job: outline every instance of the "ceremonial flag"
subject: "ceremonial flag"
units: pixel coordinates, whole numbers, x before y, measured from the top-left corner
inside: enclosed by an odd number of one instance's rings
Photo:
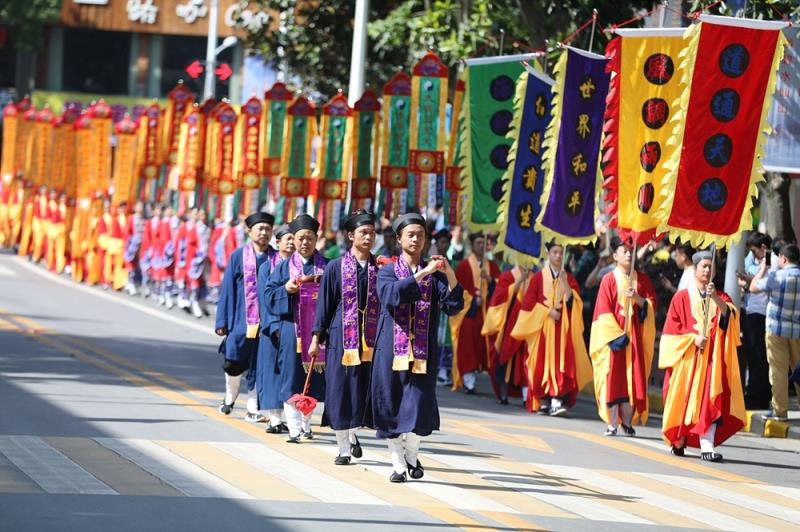
[[[448,92],[448,78],[449,70],[437,55],[429,51],[412,69],[411,100],[411,118],[409,136],[409,160],[408,171],[414,175],[413,190],[409,197],[415,207],[420,205],[420,199],[426,197],[431,174],[444,174],[445,126],[445,114]]]
[[[264,174],[271,180],[270,187],[275,200],[278,195],[277,179],[281,171],[281,161],[285,136],[286,118],[287,109],[292,99],[292,94],[282,82],[276,82],[271,89],[265,92],[264,101],[264,111],[262,129],[262,137],[263,145],[262,149]]]
[[[787,39],[788,46],[781,62],[774,96],[768,119],[772,131],[767,140],[764,159],[764,169],[768,171],[800,174],[800,26],[783,28],[784,35]]]
[[[465,75],[463,71],[457,80],[454,95],[447,159],[447,166],[445,170],[445,188],[444,192],[445,218],[445,224],[449,226],[460,219],[458,209],[463,167],[459,165],[461,150],[461,129],[463,125],[463,106],[465,91]]]
[[[346,198],[347,186],[346,177],[350,171],[351,160],[350,145],[352,141],[348,139],[352,130],[352,123],[353,109],[347,104],[347,99],[343,94],[339,93],[323,106],[321,120],[321,143],[320,152],[315,170],[317,195],[320,200],[342,200]]]
[[[566,46],[555,68],[556,82],[552,103],[552,120],[544,140],[544,163],[545,180],[542,196],[542,209],[536,223],[536,229],[540,231],[545,242],[553,240],[563,245],[587,243],[596,239],[594,223],[597,212],[597,194],[602,183],[598,167],[601,136],[605,103],[609,85],[609,74],[605,71],[608,61],[605,57]]]
[[[176,163],[177,175],[177,185],[180,192],[190,193],[196,191],[200,180],[203,160],[203,126],[204,118],[199,108],[195,106],[185,114],[180,128]]]
[[[353,136],[351,187],[351,199],[359,203],[374,198],[378,172],[378,150],[380,135],[380,115],[381,105],[374,91],[368,89],[354,105]]]
[[[381,187],[387,191],[383,209],[377,209],[388,217],[392,217],[394,213],[399,212],[399,191],[408,187],[408,158],[410,131],[411,103],[411,78],[404,72],[397,72],[389,82],[384,85],[383,94],[383,120],[382,129],[385,133],[382,137],[382,162],[380,178]]]
[[[315,108],[312,102],[305,97],[301,95],[290,105],[287,111],[287,125],[285,129],[286,133],[281,163],[281,195],[290,198],[304,198],[310,194],[311,161],[311,146],[313,137],[317,134],[317,125],[315,115]]]
[[[248,212],[253,212],[258,209],[260,202],[260,191],[262,172],[263,157],[261,153],[262,140],[261,136],[263,107],[262,103],[258,98],[252,97],[242,107],[239,119],[239,130],[237,134],[236,161],[236,172],[240,186],[243,190],[244,195],[243,202]]]
[[[670,104],[680,97],[681,86],[677,75],[678,57],[685,45],[683,28],[648,28],[644,29],[616,29],[617,37],[608,43],[606,50],[611,78],[606,108],[603,147],[603,169],[606,206],[606,213],[611,215],[610,226],[616,227],[624,239],[631,238],[641,246],[656,236],[657,219],[653,216],[663,200],[661,187],[666,170],[664,164],[681,146],[667,143],[673,131],[667,124],[670,114]]]
[[[465,198],[466,222],[471,231],[495,228],[498,203],[503,195],[502,179],[508,167],[508,158],[511,142],[506,137],[513,117],[516,83],[524,69],[520,61],[534,58],[535,54],[470,59],[466,61],[466,85],[463,128],[461,130],[460,163],[463,167],[461,175]]]
[[[2,177],[4,186],[8,184],[17,171],[17,161],[16,157],[17,153],[16,144],[18,139],[17,132],[19,121],[19,113],[16,106],[12,104],[7,104],[3,111],[3,116],[2,155],[0,159],[0,177]]]
[[[140,138],[138,144],[139,154],[137,158],[141,164],[140,178],[142,199],[151,200],[156,200],[156,186],[160,170],[161,159],[159,138],[161,133],[161,109],[157,103],[153,103],[146,108],[139,121],[139,132]]]
[[[96,136],[97,160],[96,172],[90,189],[95,193],[104,195],[108,194],[110,180],[112,172],[112,152],[111,139],[113,131],[113,122],[111,112],[111,107],[102,99],[90,107],[90,113],[92,118],[91,126]]]
[[[161,152],[165,157],[168,171],[177,164],[179,135],[182,122],[187,111],[191,109],[194,101],[194,96],[190,90],[185,86],[182,80],[179,80],[177,85],[168,93],[163,123]],[[178,182],[170,182],[168,187],[172,190],[178,190]]]
[[[513,143],[508,156],[509,165],[504,177],[503,196],[497,206],[497,222],[501,228],[496,251],[503,251],[505,260],[511,263],[526,267],[539,263],[542,252],[541,234],[535,230],[535,221],[540,211],[544,177],[542,167],[544,148],[542,141],[551,118],[552,87],[556,81],[532,69],[522,72],[517,81],[513,120],[506,137]]]
[[[752,196],[757,195],[756,182],[763,180],[761,162],[769,109],[785,40],[780,30],[786,23],[739,19],[702,15],[700,23],[687,30],[688,44],[680,68],[682,96],[675,103],[670,125],[675,135],[669,142],[682,146],[666,164],[668,171],[664,179],[663,190],[664,201],[656,216],[661,220],[658,231],[669,231],[671,240],[680,239],[697,247],[706,247],[713,243],[725,246],[738,239],[742,231],[752,228]]]
[[[132,199],[135,193],[136,160],[137,124],[127,115],[115,126],[117,143],[114,158],[113,178],[114,192],[112,199],[112,204],[117,206]]]
[[[35,187],[45,186],[49,186],[49,175],[47,170],[48,160],[52,155],[50,152],[52,148],[52,123],[55,116],[47,106],[36,114],[35,122],[33,127],[32,140],[32,162],[31,166],[30,177]]]
[[[218,125],[216,130],[215,163],[214,173],[216,178],[216,192],[221,195],[229,195],[235,193],[237,186],[237,182],[234,168],[235,146],[235,135],[238,117],[236,111],[229,105],[223,102],[215,113],[214,118]]]

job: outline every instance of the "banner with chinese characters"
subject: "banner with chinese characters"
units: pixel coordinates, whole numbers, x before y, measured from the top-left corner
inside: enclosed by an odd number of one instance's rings
[[[609,85],[609,75],[606,71],[608,61],[605,57],[566,46],[554,70],[556,78],[552,103],[552,121],[544,140],[545,152],[543,166],[545,175],[542,197],[542,209],[536,223],[536,229],[540,231],[545,242],[553,240],[563,245],[587,243],[596,238],[594,223],[598,209],[597,197],[602,181],[599,171],[599,154],[605,104]]]
[[[180,129],[176,165],[177,174],[176,179],[178,190],[182,192],[194,192],[198,187],[201,178],[203,154],[203,126],[204,118],[200,110],[196,107],[189,110],[185,115]]]
[[[449,70],[435,53],[429,52],[412,68],[411,99],[411,116],[409,136],[409,154],[408,169],[414,178],[410,185],[409,201],[415,206],[420,206],[423,199],[427,199],[431,177],[435,186],[437,174],[444,174],[445,126],[445,111],[448,93],[448,78]]]
[[[664,201],[657,216],[661,220],[658,231],[669,231],[670,240],[680,239],[697,247],[706,247],[713,243],[726,247],[739,238],[741,232],[752,228],[752,197],[757,194],[756,183],[763,180],[761,162],[769,109],[785,41],[781,31],[785,23],[739,19],[702,15],[700,23],[687,30],[688,46],[680,68],[681,96],[675,103],[670,125],[674,133],[671,142],[684,145],[666,164],[668,171],[664,179],[663,191]]]
[[[462,140],[461,132],[464,125],[463,106],[466,87],[464,71],[462,72],[456,82],[452,111],[445,174],[445,185],[443,206],[445,206],[445,225],[450,226],[459,222],[459,198],[462,188],[461,184],[463,169],[459,164],[461,158]]]
[[[8,183],[18,170],[18,165],[16,144],[18,140],[17,129],[20,121],[17,106],[13,104],[9,104],[4,108],[3,113],[2,155],[0,159],[0,176],[3,180],[4,184]]]
[[[75,131],[76,153],[76,177],[75,190],[76,198],[89,200],[92,191],[91,189],[98,166],[98,157],[99,153],[97,145],[97,139],[92,128],[92,120],[88,111],[82,114],[76,121],[73,127]]]
[[[408,158],[410,131],[411,103],[411,78],[406,72],[399,72],[383,87],[383,111],[382,162],[380,178],[381,187],[387,190],[383,212],[379,213],[389,217],[399,213],[400,207],[399,202],[400,190],[408,188]]]
[[[503,196],[497,206],[497,222],[500,228],[496,251],[503,251],[506,262],[523,266],[538,264],[542,253],[542,236],[535,228],[535,222],[540,210],[544,176],[542,169],[544,150],[542,141],[551,118],[552,88],[555,81],[543,74],[530,69],[522,73],[517,81],[513,120],[506,137],[513,143],[509,155],[509,166],[504,176]]]
[[[280,188],[282,196],[289,198],[303,198],[309,195],[310,189],[312,146],[312,139],[317,133],[317,125],[315,115],[315,106],[306,97],[301,95],[287,108],[287,124],[282,157],[281,184]]]
[[[259,98],[251,97],[242,107],[239,121],[240,133],[237,137],[238,146],[236,151],[237,155],[237,175],[240,186],[246,190],[255,190],[259,189],[262,170],[262,156],[260,151],[261,129],[261,122],[263,107]]]
[[[512,120],[517,79],[524,70],[520,61],[530,59],[532,54],[521,56],[506,56],[466,60],[466,85],[463,128],[461,132],[461,151],[459,164],[464,167],[461,175],[465,198],[466,221],[471,232],[495,227],[499,201],[502,197],[502,178],[508,167],[508,155],[511,145],[506,136]]]
[[[140,118],[138,131],[140,136],[138,145],[139,153],[138,159],[141,163],[140,177],[141,181],[141,199],[156,200],[156,186],[160,171],[161,157],[160,147],[161,123],[161,110],[157,103],[152,103]]]
[[[278,184],[277,179],[281,171],[281,162],[285,133],[287,109],[292,99],[292,94],[282,82],[276,82],[264,95],[264,109],[262,129],[262,154],[264,158],[263,167],[265,176],[269,179],[269,187],[274,200],[278,198]]]
[[[92,118],[91,124],[96,136],[96,146],[98,151],[97,158],[97,170],[91,188],[94,194],[107,196],[109,190],[110,180],[112,172],[112,142],[113,124],[110,106],[102,100],[89,107],[90,114]]]
[[[48,170],[48,161],[52,159],[52,136],[54,113],[48,108],[44,108],[36,114],[35,121],[33,128],[31,147],[32,152],[31,157],[30,177],[35,187],[46,186],[50,185],[49,180],[50,176]]]
[[[178,144],[181,125],[185,115],[192,107],[194,101],[194,97],[191,91],[186,87],[182,81],[179,81],[177,85],[171,90],[167,96],[167,101],[164,116],[162,134],[162,143],[161,152],[165,157],[165,161],[168,171],[177,164],[178,152]],[[173,190],[177,189],[178,183],[169,182],[169,188]]]
[[[216,192],[222,196],[236,193],[237,183],[234,166],[235,150],[235,138],[238,116],[235,110],[226,103],[222,103],[213,117],[217,123],[215,164]]]
[[[782,29],[788,44],[779,68],[776,88],[769,114],[768,121],[772,129],[766,144],[764,160],[764,170],[769,171],[800,174],[800,27],[793,26]]]
[[[610,225],[617,228],[623,239],[631,238],[642,246],[655,236],[658,219],[653,216],[662,202],[661,187],[666,170],[664,162],[670,159],[681,146],[667,143],[673,131],[668,125],[671,103],[680,96],[680,84],[676,74],[679,54],[685,45],[683,28],[617,29],[617,37],[608,43],[606,50],[611,76],[605,116],[605,136],[603,142],[603,168],[606,210],[610,217]]]
[[[362,96],[354,105],[353,138],[351,186],[351,198],[355,205],[361,207],[368,200],[372,200],[375,196],[378,171],[379,154],[378,150],[380,135],[380,115],[381,105],[374,91],[367,89]]]
[[[339,93],[323,106],[321,116],[321,145],[315,171],[317,197],[321,200],[342,200],[346,198],[347,186],[346,179],[350,172],[352,163],[350,150],[352,123],[353,110],[348,104],[346,96]]]
[[[124,202],[129,202],[135,194],[136,156],[136,147],[137,137],[136,132],[137,124],[127,116],[115,126],[117,143],[114,156],[113,171],[113,181],[114,193],[112,197],[112,204],[118,206]]]

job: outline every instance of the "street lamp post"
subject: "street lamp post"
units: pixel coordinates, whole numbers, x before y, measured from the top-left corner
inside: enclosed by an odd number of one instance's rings
[[[352,47],[348,99],[351,106],[360,98],[364,90],[365,67],[367,38],[367,27],[369,12],[369,0],[357,0],[355,9],[354,28]]]
[[[209,19],[206,57],[204,86],[203,99],[206,100],[214,97],[214,67],[217,53],[216,49],[218,34],[218,0],[210,0],[208,19]]]

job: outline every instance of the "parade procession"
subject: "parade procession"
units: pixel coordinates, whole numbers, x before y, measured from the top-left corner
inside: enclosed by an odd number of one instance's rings
[[[225,526],[359,529],[378,525],[499,530],[643,529],[795,530],[800,526],[800,252],[795,235],[800,228],[800,10],[790,2],[645,3],[630,11],[581,7],[559,16],[498,2],[307,2],[210,2],[133,1],[127,1],[128,25],[153,27],[132,33],[129,72],[159,78],[141,97],[35,91],[0,101],[0,395],[14,412],[0,423],[0,530],[213,530]],[[172,37],[165,16],[209,26],[206,62],[194,61],[172,82],[169,55],[195,37]],[[63,0],[60,22],[48,31],[49,53],[75,41],[76,21],[109,3]],[[252,82],[257,46],[276,77]],[[539,49],[502,27],[525,27],[547,39]],[[0,30],[13,27],[12,12],[0,10]],[[216,57],[233,45],[232,69]],[[414,44],[392,44],[396,27]],[[118,23],[100,19],[93,36]],[[229,35],[218,47],[217,19]],[[330,43],[315,41],[317,33],[331,32]],[[38,71],[54,72],[50,55]],[[399,49],[411,60],[393,65]]]

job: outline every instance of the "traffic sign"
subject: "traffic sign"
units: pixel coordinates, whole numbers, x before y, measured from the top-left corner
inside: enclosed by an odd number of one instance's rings
[[[204,68],[199,60],[195,60],[184,69],[191,78],[196,79],[200,77],[204,70]]]
[[[223,81],[227,80],[231,76],[233,72],[229,65],[225,63],[221,63],[214,71],[218,78]]]

